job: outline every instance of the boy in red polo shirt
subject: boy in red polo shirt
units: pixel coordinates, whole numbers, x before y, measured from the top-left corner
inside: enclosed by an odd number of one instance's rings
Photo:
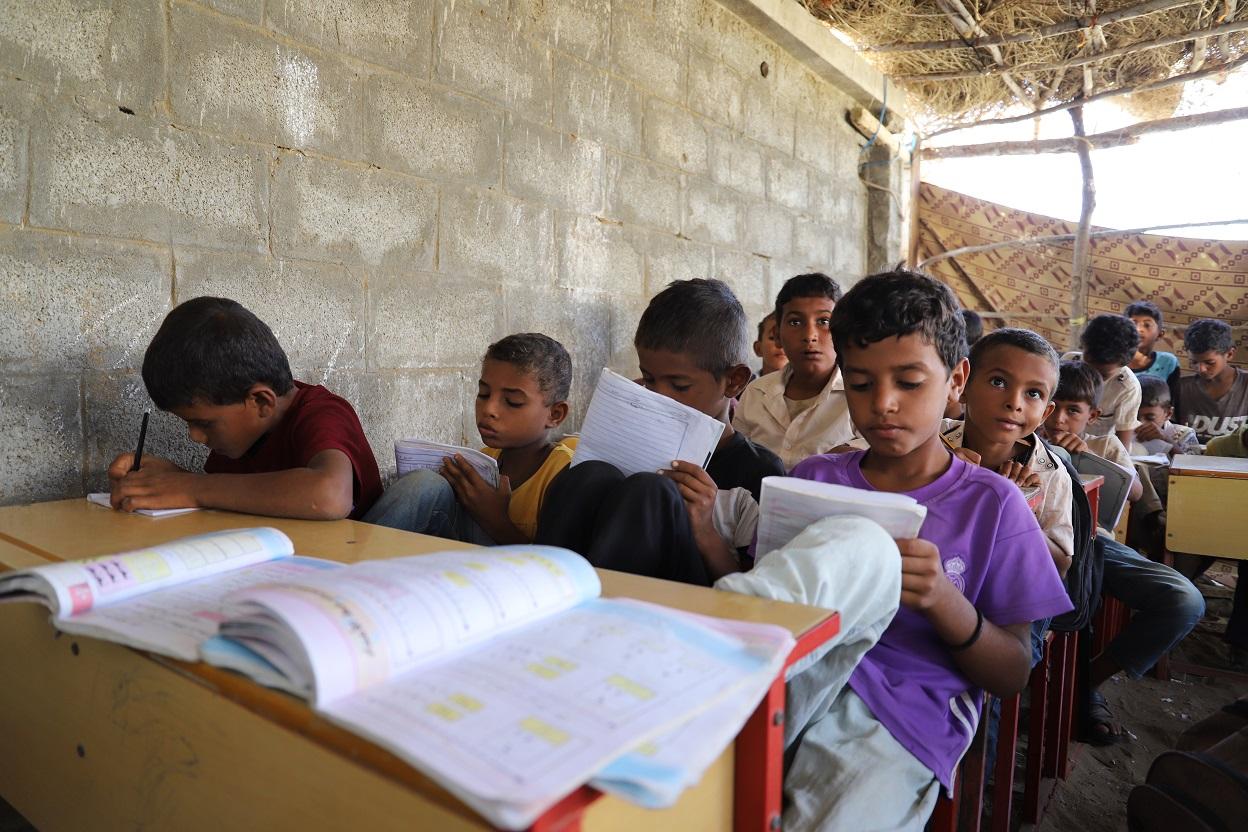
[[[140,469],[132,472],[133,453],[122,453],[109,466],[112,507],[123,511],[191,507],[214,508],[264,515],[309,519],[358,518],[382,493],[378,467],[355,411],[347,401],[321,387],[293,380],[287,357],[268,326],[237,302],[225,298],[199,297],[181,304],[169,313],[146,351],[142,371],[147,391],[158,408],[172,412],[187,423],[190,439],[211,449],[202,473],[189,472],[162,458],[144,455]]]

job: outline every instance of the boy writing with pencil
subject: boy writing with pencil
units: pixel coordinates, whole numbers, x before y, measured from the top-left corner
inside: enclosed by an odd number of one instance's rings
[[[475,406],[476,424],[485,447],[482,451],[497,460],[500,474],[498,487],[491,486],[460,454],[445,458],[441,471],[422,469],[412,471],[393,484],[364,518],[365,522],[484,545],[532,542],[549,483],[571,462],[574,446],[564,441],[552,441],[551,434],[567,418],[572,366],[567,350],[558,341],[539,333],[512,334],[489,346],[482,361]]]
[[[957,765],[975,733],[984,690],[1010,697],[1025,685],[1030,669],[1029,624],[1072,608],[1035,519],[1019,489],[999,475],[958,458],[940,438],[942,414],[951,395],[959,395],[968,375],[963,321],[951,290],[929,277],[902,270],[866,277],[847,293],[832,312],[831,329],[853,419],[870,449],[811,457],[798,465],[792,475],[863,489],[906,494],[928,509],[919,537],[891,542],[878,526],[858,518],[831,517],[814,523],[784,548],[764,555],[751,573],[725,577],[717,588],[841,610],[843,632],[834,647],[791,679],[787,714],[786,829],[922,829],[942,786],[951,786]]]
[[[167,460],[147,454],[136,467],[137,454],[122,453],[109,466],[112,507],[125,511],[195,507],[214,508],[264,515],[310,519],[358,518],[381,495],[380,473],[355,411],[348,402],[320,386],[293,381],[287,357],[268,326],[234,300],[201,296],[182,303],[168,314],[146,351],[141,374],[155,406],[170,411],[186,422],[190,439],[210,449],[202,474],[186,471]]]

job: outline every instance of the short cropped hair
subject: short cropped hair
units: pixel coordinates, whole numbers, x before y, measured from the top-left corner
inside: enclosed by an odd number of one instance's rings
[[[1081,336],[1081,344],[1085,360],[1092,363],[1125,366],[1132,360],[1139,342],[1139,333],[1133,321],[1127,316],[1107,313],[1095,316],[1087,324]]]
[[[569,354],[560,342],[541,333],[521,333],[509,335],[489,346],[484,358],[508,363],[527,373],[531,373],[535,376],[547,406],[567,400],[570,392],[572,376],[572,364]]]
[[[1034,332],[1020,328],[1002,328],[986,334],[971,346],[969,354],[972,375],[976,373],[976,368],[987,351],[998,346],[1011,346],[1044,358],[1051,366],[1055,374],[1059,373],[1060,359],[1058,353],[1046,339]]]
[[[204,296],[185,301],[168,313],[146,350],[142,368],[143,379],[152,401],[162,410],[191,406],[196,400],[216,405],[235,404],[245,400],[251,387],[258,383],[267,384],[279,396],[291,390],[293,381],[288,359],[269,326],[240,304],[230,299]]]
[[[957,299],[948,286],[926,275],[902,268],[891,271],[873,274],[856,283],[832,311],[831,333],[839,365],[843,365],[844,350],[851,345],[861,348],[889,337],[900,337],[917,333],[933,345],[949,372],[966,356],[965,325]]]
[[[1053,397],[1055,400],[1084,402],[1093,408],[1098,407],[1104,382],[1100,372],[1088,364],[1081,361],[1068,361],[1060,363],[1058,385]]]
[[[635,348],[688,354],[699,368],[711,373],[717,379],[721,378],[734,366],[745,364],[750,351],[749,324],[742,305],[727,285],[719,280],[697,278],[673,282],[652,298],[639,321],[634,340]]]
[[[969,347],[973,346],[984,335],[983,319],[978,313],[972,310],[962,309],[961,314],[964,320],[966,331],[966,340]]]
[[[1167,408],[1172,406],[1171,392],[1168,383],[1160,377],[1146,374],[1138,376],[1141,389],[1141,407],[1160,407]]]
[[[1139,316],[1144,316],[1151,317],[1160,329],[1163,325],[1163,316],[1161,311],[1158,306],[1150,301],[1145,300],[1133,302],[1126,307],[1123,313],[1126,317],[1131,318]]]
[[[840,301],[843,295],[843,290],[837,281],[823,273],[814,272],[788,278],[776,295],[774,314],[778,323],[782,322],[784,305],[797,298],[816,297],[828,298],[835,303]]]
[[[1195,321],[1188,325],[1184,335],[1184,348],[1189,355],[1200,355],[1211,351],[1221,353],[1226,353],[1235,345],[1230,325],[1218,319],[1204,318]]]
[[[762,340],[764,336],[766,325],[768,320],[775,320],[775,312],[770,312],[761,320],[760,320],[757,326],[757,340]]]

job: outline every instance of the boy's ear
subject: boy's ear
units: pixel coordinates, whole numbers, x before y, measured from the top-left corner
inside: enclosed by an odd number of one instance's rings
[[[558,427],[569,415],[569,404],[565,401],[559,401],[550,406],[549,413],[549,417],[545,427],[549,429]]]
[[[1042,419],[1042,423],[1049,418],[1056,408],[1056,403],[1054,400],[1050,400],[1044,412]]]
[[[743,364],[737,364],[729,368],[725,375],[725,396],[729,398],[738,398],[753,377],[752,369]]]
[[[1093,407],[1090,411],[1090,420],[1095,420],[1099,418],[1101,414],[1100,408]]]
[[[1228,363],[1233,360],[1236,350],[1236,346],[1232,345],[1225,354]]]
[[[969,379],[970,367],[969,358],[963,357],[954,367],[950,374],[950,395],[957,398],[959,401],[963,401],[963,392]]]
[[[261,417],[269,417],[276,408],[277,401],[279,397],[269,385],[257,382],[250,387],[247,394],[246,401],[254,403]]]

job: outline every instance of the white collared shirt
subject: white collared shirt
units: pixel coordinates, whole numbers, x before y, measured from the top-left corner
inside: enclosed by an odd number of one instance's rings
[[[788,365],[782,370],[765,375],[752,382],[742,394],[733,419],[733,427],[754,442],[767,448],[780,457],[787,472],[804,459],[855,439],[859,436],[851,421],[840,371],[836,370],[816,399],[816,403],[790,418],[783,392],[794,371]]]

